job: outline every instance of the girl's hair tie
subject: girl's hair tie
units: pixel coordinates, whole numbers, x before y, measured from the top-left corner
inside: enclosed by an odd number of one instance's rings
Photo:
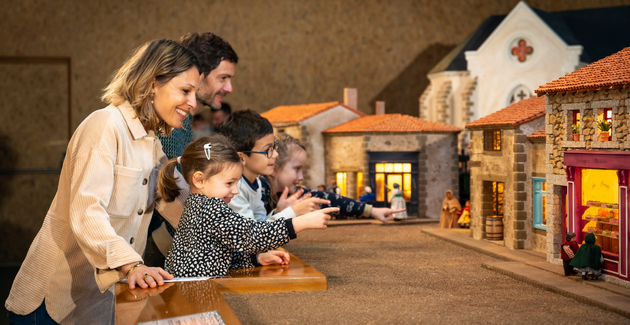
[[[211,150],[212,146],[211,143],[208,143],[204,145],[204,150],[207,160],[210,160],[211,156]]]
[[[181,165],[181,156],[180,156],[178,157],[177,158],[177,163]]]

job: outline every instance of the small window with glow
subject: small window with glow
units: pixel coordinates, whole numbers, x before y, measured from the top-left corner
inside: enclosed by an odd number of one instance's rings
[[[347,196],[347,173],[343,172],[338,172],[336,175],[336,183],[340,190],[340,195],[343,196]]]

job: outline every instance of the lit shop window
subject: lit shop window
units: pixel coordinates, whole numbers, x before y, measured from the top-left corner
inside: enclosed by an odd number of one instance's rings
[[[536,228],[546,230],[547,212],[547,194],[546,190],[547,188],[546,179],[536,177],[532,177],[533,191],[533,226]]]

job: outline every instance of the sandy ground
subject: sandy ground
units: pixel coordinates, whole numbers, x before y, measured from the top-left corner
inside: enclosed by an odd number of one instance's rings
[[[629,319],[520,282],[481,267],[482,262],[496,260],[491,257],[462,248],[421,233],[422,227],[437,227],[437,224],[423,225],[378,226],[374,225],[333,227],[323,231],[304,231],[285,248],[326,275],[328,279],[328,291],[322,291],[239,295],[226,293],[224,297],[243,324],[411,324],[415,323],[444,324],[458,323],[463,324],[630,324]]]

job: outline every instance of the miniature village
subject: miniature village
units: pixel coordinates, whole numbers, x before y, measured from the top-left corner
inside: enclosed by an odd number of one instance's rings
[[[155,90],[163,86],[157,76],[142,94],[142,108],[151,107],[159,122],[153,131],[130,100],[96,111],[92,102],[106,101],[109,85],[86,76],[85,66],[95,75],[111,74],[108,69],[76,59],[76,54],[23,55],[30,52],[17,42],[11,53],[0,55],[0,69],[8,76],[0,90],[13,91],[21,84],[47,84],[45,91],[34,86],[29,106],[39,103],[64,109],[43,110],[27,127],[23,111],[13,116],[7,110],[9,132],[0,131],[0,221],[5,226],[3,245],[0,247],[0,293],[8,319],[0,317],[0,324],[41,323],[52,324],[630,323],[630,5],[626,1],[603,2],[595,9],[583,4],[539,8],[525,0],[502,3],[448,46],[436,41],[389,84],[380,80],[377,89],[360,80],[391,68],[388,62],[357,61],[355,69],[335,71],[337,56],[355,57],[362,52],[356,44],[343,49],[309,24],[326,26],[332,17],[344,24],[327,26],[348,44],[355,37],[385,53],[397,52],[404,36],[391,44],[375,42],[384,29],[375,27],[372,37],[360,33],[361,19],[383,15],[403,26],[419,18],[400,17],[381,4],[367,3],[359,21],[347,3],[238,4],[210,36],[214,46],[224,46],[215,66],[206,70],[202,56],[183,40],[203,25],[206,13],[229,9],[225,2],[197,4],[194,13],[200,24],[183,24],[187,34],[171,45],[190,57],[189,67],[171,80],[193,72],[201,77],[185,79],[186,112],[177,106],[172,115],[182,120],[179,129],[161,117]],[[113,162],[92,168],[74,167],[92,154],[77,156],[77,133],[102,150],[109,139],[85,136],[116,123]],[[144,8],[112,8],[125,19],[96,23],[108,27],[98,36],[106,45],[109,34],[134,29],[134,36],[124,39],[135,46],[169,41],[137,27],[128,13]],[[421,5],[446,17],[440,24],[457,24],[458,16],[440,11],[463,3]],[[194,14],[190,10],[150,13],[159,20],[174,21]],[[305,51],[334,53],[320,59],[332,66],[324,74],[318,56],[299,57]],[[261,39],[241,35],[231,24],[236,20],[252,20],[243,29]],[[120,118],[94,122],[95,115],[120,109]],[[86,47],[88,55],[125,60],[121,54],[94,53],[102,50]],[[74,196],[96,202],[78,214]],[[82,190],[85,175],[110,168]],[[417,2],[386,5],[414,12]],[[68,225],[55,221],[68,203]],[[200,269],[223,268],[223,273],[201,274]],[[288,184],[278,175],[288,169],[292,179]],[[260,80],[240,83],[240,73]],[[274,52],[274,63],[256,55]],[[336,78],[332,96],[329,84],[319,79]],[[396,97],[413,93],[413,104]],[[294,41],[299,51],[282,53]],[[213,83],[221,83],[221,89],[202,90]],[[351,75],[346,71],[369,70],[365,75]],[[288,31],[267,26],[273,24],[289,26]],[[128,63],[143,52],[129,52]],[[60,18],[76,11],[61,9]],[[26,9],[12,4],[12,13]]]
[[[608,54],[599,61],[590,58],[603,55],[603,49],[589,43],[582,44],[577,40],[589,38],[579,34],[590,27],[559,24],[562,14],[546,13],[519,2],[508,15],[490,17],[429,72],[430,84],[419,99],[419,117],[386,113],[386,102],[376,102],[375,115],[368,116],[356,110],[358,89],[344,88],[344,102],[335,102],[276,107],[262,114],[272,123],[276,132],[289,134],[305,143],[311,159],[305,167],[304,185],[309,188],[335,181],[346,196],[359,198],[366,185],[376,194],[375,206],[386,206],[394,182],[402,185],[409,214],[421,218],[439,218],[444,191],[452,190],[462,205],[469,200],[471,209],[470,235],[477,240],[487,239],[487,222],[501,222],[500,238],[509,249],[524,249],[545,253],[550,263],[562,265],[560,246],[567,232],[576,232],[578,242],[588,233],[595,233],[604,253],[604,273],[611,282],[629,281],[630,255],[628,250],[627,191],[629,161],[628,114],[625,102],[630,84],[630,49]]]

